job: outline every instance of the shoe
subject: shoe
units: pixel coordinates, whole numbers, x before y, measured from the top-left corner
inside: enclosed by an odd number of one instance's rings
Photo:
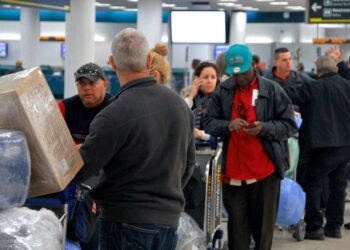
[[[342,238],[341,232],[340,229],[332,230],[330,230],[324,229],[324,235],[331,238],[338,238],[338,239]]]
[[[345,224],[344,225],[345,228],[350,230],[350,222],[349,222]]]
[[[306,232],[305,235],[305,239],[316,240],[324,240],[325,238],[325,234],[322,228],[314,231]]]

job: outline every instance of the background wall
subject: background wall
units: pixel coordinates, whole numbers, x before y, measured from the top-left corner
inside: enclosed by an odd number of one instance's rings
[[[312,38],[325,36],[330,37],[346,38],[349,33],[346,28],[337,29],[327,28],[321,28],[316,25],[297,23],[247,23],[246,41],[251,48],[254,54],[258,54],[263,62],[270,68],[273,63],[273,50],[278,47],[286,47],[290,49],[295,56],[297,50],[300,49],[300,61],[303,62],[307,71],[314,67],[313,63],[317,57],[317,48],[320,48],[323,55],[329,45],[316,45],[312,44]],[[214,45],[184,44],[169,44],[171,51],[169,58],[173,68],[189,69],[193,58],[198,58],[202,60],[214,60]],[[136,27],[136,23],[110,23],[96,22],[96,36],[105,40],[95,43],[95,62],[103,66],[108,66],[107,62],[110,51],[111,40],[117,32],[126,27]],[[61,58],[60,52],[61,42],[40,42],[38,59],[41,65],[48,65],[62,67],[64,66],[64,58]],[[0,21],[0,40],[4,40],[3,37],[10,35],[18,39],[20,34],[20,23],[17,21]],[[65,35],[65,22],[53,22],[41,21],[41,35]],[[9,56],[6,58],[0,58],[0,64],[5,65],[12,65],[20,57],[19,53],[20,49],[20,40],[5,40],[9,43]],[[164,41],[167,41],[168,31],[168,24],[164,23],[162,29]],[[348,45],[341,46],[345,53],[345,60],[350,56],[350,49]],[[296,60],[294,62],[296,66]]]

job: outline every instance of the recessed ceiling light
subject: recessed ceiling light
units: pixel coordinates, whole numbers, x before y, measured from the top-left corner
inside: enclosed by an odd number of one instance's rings
[[[301,6],[286,6],[285,8],[290,10],[303,11],[305,10],[305,7]]]
[[[111,6],[111,4],[105,3],[96,2],[95,5],[97,7],[107,7]]]
[[[175,10],[188,10],[188,7],[184,7],[178,6],[173,8]]]
[[[182,7],[178,6],[180,7],[175,7],[172,9],[179,10],[187,10],[190,8],[186,7]]]
[[[124,6],[111,6],[108,8],[116,10],[123,10],[127,8]]]
[[[220,6],[232,7],[236,7],[243,6],[241,4],[231,3],[218,3],[216,4]]]
[[[167,8],[171,8],[176,7],[176,4],[172,4],[162,3],[162,7]]]
[[[271,2],[268,4],[273,5],[280,5],[278,6],[283,5],[288,5],[288,2]]]

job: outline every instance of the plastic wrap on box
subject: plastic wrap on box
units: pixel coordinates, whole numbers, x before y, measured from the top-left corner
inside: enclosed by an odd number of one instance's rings
[[[30,160],[29,151],[26,139],[23,133],[19,131],[4,130],[0,129],[0,177],[1,181],[0,190],[0,209],[4,209],[23,205],[27,197],[30,181]]]
[[[64,120],[59,110],[55,99],[41,71],[37,68],[33,68],[16,73],[0,77],[0,128],[9,129],[21,130],[26,136],[29,147],[31,160],[31,182],[29,196],[31,197],[62,191],[77,173],[83,164],[82,160]]]
[[[185,213],[181,213],[181,217],[180,217],[178,229],[177,228],[178,240],[176,250],[206,250],[206,237],[204,233],[199,227],[195,221],[189,215]]]
[[[0,211],[0,250],[41,250],[45,249],[56,250],[61,250],[62,244],[62,226],[58,219],[52,211],[43,208],[39,211],[30,209],[25,207],[15,208]]]
[[[304,213],[305,206],[306,200],[306,196],[300,185],[295,181],[289,178],[284,178],[281,182],[281,187],[280,194],[278,211],[276,220],[277,224],[288,225],[294,225],[298,223],[301,219]]]

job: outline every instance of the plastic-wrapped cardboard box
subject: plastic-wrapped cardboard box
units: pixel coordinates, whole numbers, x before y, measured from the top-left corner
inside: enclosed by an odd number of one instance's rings
[[[37,68],[33,68],[13,74],[7,75],[0,77],[0,128],[21,130],[26,135],[29,147],[32,167],[32,172],[29,196],[33,197],[56,192],[63,190],[76,174],[82,166],[83,162],[64,120],[58,108],[57,104],[41,71]]]

